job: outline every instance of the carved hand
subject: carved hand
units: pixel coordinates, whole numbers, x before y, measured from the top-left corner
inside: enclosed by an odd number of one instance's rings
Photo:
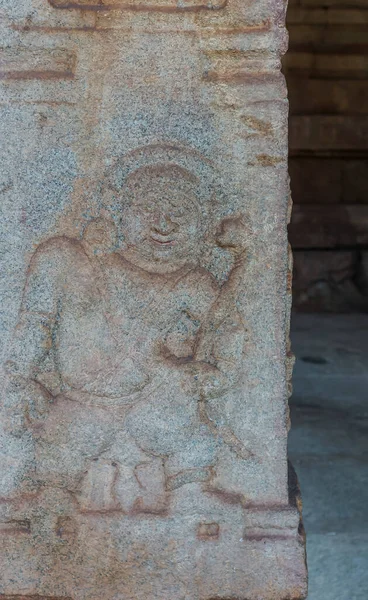
[[[220,225],[216,234],[216,241],[219,246],[233,253],[236,259],[244,258],[249,241],[249,231],[242,217],[234,218],[236,217],[228,217],[223,220]]]

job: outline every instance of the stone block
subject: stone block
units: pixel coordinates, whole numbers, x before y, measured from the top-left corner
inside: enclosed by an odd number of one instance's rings
[[[290,50],[285,56],[283,62],[284,68],[287,73],[304,77],[324,79],[365,79],[368,67],[368,55],[358,53],[352,54],[346,51],[346,48],[341,48],[335,52],[324,52],[323,49],[310,47],[305,51],[296,51],[292,49],[292,42]],[[367,32],[363,32],[366,40]]]
[[[332,25],[300,24],[295,24],[291,23],[288,28],[289,32],[289,47],[292,52],[303,52],[307,53],[312,51],[326,54],[331,53],[343,55],[346,54],[354,55],[365,54],[367,35],[367,25],[363,24],[359,25],[352,25],[336,24]],[[357,61],[352,56],[353,64],[357,64]],[[329,73],[333,73],[332,68]],[[362,73],[361,78],[365,77]]]
[[[295,155],[304,152],[328,153],[339,152],[363,152],[367,150],[368,122],[368,115],[345,116],[341,115],[295,115],[290,118],[289,140],[290,154]]]
[[[365,0],[301,0],[297,3],[304,7],[309,7],[332,8],[366,8]]]
[[[287,26],[303,24],[322,25],[338,25],[340,24],[352,26],[357,25],[368,25],[368,11],[363,8],[344,8],[346,7],[337,8],[332,6],[327,8],[319,8],[300,6],[294,8],[291,6],[287,13]]]
[[[340,248],[365,247],[368,243],[368,207],[364,205],[350,205],[295,205],[289,229],[289,240],[293,248]]]
[[[355,250],[313,250],[295,250],[294,255],[293,294],[293,307],[303,312],[350,312],[354,310],[363,310],[366,302],[355,282],[359,271],[359,252]]]
[[[343,162],[342,175],[343,194],[342,197],[344,203],[368,204],[368,180],[367,176],[368,168],[368,159],[362,159],[360,160],[347,160]]]
[[[343,193],[342,172],[342,168],[344,161],[338,159],[322,158],[310,158],[302,156],[294,156],[289,159],[289,168],[291,191],[294,205],[293,212],[297,210],[296,205],[303,204],[335,204],[341,202]],[[333,213],[334,207],[328,209]]]
[[[92,0],[23,0],[4,8],[0,115],[1,208],[1,357],[0,598],[18,600],[268,600],[303,599],[306,595],[305,541],[296,486],[289,489],[287,460],[288,394],[292,356],[287,352],[290,299],[290,274],[286,224],[289,207],[286,87],[279,69],[286,42],[284,6],[280,2],[231,0],[225,2],[154,0],[96,2]]]
[[[144,1],[130,0],[98,0],[48,0],[53,7],[61,9],[79,9],[93,11],[124,10],[153,10],[158,11],[165,10],[178,10],[182,11],[186,10],[209,9],[220,9],[227,5],[227,0],[220,0],[217,2],[208,2],[200,0],[192,0],[188,2],[181,3],[176,0],[146,0]]]
[[[367,113],[368,93],[368,81],[363,79],[354,80],[350,79],[337,80],[333,79],[310,79],[299,77],[297,71],[292,75],[288,76],[288,91],[291,115],[305,115],[318,114],[337,115],[341,114],[348,115],[363,115]]]

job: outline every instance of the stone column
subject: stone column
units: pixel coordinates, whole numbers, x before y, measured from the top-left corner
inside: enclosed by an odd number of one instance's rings
[[[306,597],[305,551],[298,490],[287,466],[288,384],[292,362],[288,344],[290,293],[286,226],[289,208],[287,164],[287,96],[279,60],[286,48],[285,5],[279,0],[24,0],[2,5],[1,93],[2,175],[1,255],[3,264],[1,337],[3,342],[0,524],[3,580],[0,589],[3,599],[137,600],[282,600]]]

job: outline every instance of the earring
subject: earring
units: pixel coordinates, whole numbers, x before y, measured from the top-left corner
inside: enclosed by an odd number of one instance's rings
[[[94,255],[98,255],[112,253],[120,245],[118,242],[118,233],[116,225],[111,218],[99,217],[88,223],[84,231],[82,240],[89,252]]]

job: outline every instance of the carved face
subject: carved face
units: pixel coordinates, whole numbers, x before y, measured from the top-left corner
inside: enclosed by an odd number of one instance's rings
[[[151,272],[166,273],[175,271],[187,264],[195,263],[200,252],[201,240],[200,214],[196,192],[195,181],[191,181],[179,167],[163,167],[153,170],[144,169],[130,178],[126,191],[129,196],[129,205],[124,211],[122,217],[122,231],[125,241],[124,256],[132,263]]]

